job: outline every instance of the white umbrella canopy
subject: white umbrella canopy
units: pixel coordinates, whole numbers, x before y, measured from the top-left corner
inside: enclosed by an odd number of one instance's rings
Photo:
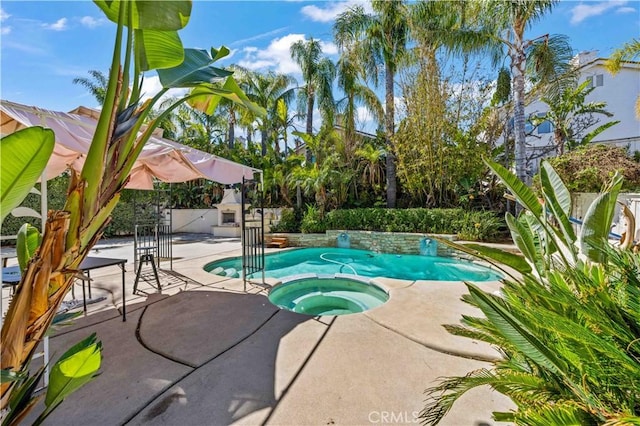
[[[203,178],[224,184],[233,184],[242,182],[243,178],[252,179],[255,174],[262,171],[156,136],[152,136],[145,145],[133,167],[127,187],[134,189],[153,189],[153,179],[174,183]],[[50,128],[55,132],[56,142],[52,156],[47,166],[45,176],[47,180],[59,175],[69,167],[80,172],[90,146],[97,123],[98,111],[83,107],[77,108],[69,113],[52,111],[2,100],[0,104],[0,132],[5,135],[30,126],[40,126]]]

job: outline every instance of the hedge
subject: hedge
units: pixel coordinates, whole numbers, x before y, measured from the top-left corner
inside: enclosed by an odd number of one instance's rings
[[[335,210],[328,213],[325,217],[326,229],[335,230],[362,230],[382,232],[397,232],[447,234],[455,234],[462,239],[469,240],[491,240],[496,239],[504,228],[504,221],[496,216],[495,212],[487,211],[470,211],[458,208],[452,209],[426,209],[422,208],[402,209],[364,208],[363,209]]]
[[[353,209],[343,209],[331,211],[321,218],[316,209],[310,207],[301,219],[292,210],[284,210],[281,221],[278,226],[272,228],[272,232],[287,232],[322,233],[328,230],[358,230],[382,232],[397,232],[443,234],[456,234],[460,239],[476,241],[491,241],[505,236],[506,227],[503,219],[498,217],[493,211],[470,211],[459,208],[449,209],[426,209],[422,208],[402,209],[369,208]]]

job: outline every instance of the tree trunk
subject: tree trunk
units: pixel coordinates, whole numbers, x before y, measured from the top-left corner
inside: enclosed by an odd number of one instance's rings
[[[228,145],[230,149],[233,149],[234,145],[235,137],[235,119],[234,115],[232,115],[229,120],[228,139]]]
[[[396,208],[397,185],[396,172],[396,162],[393,144],[394,128],[394,74],[389,65],[385,64],[385,130],[386,160],[386,187],[387,208]]]
[[[309,135],[313,135],[313,109],[315,101],[314,93],[309,93],[307,101],[307,112],[306,133]],[[312,159],[312,154],[310,149],[307,144],[305,147],[305,155],[307,163],[311,163]]]
[[[262,128],[261,131],[261,152],[263,157],[267,155],[267,140],[268,136],[266,128]]]
[[[526,58],[521,37],[514,40],[514,48],[510,50],[509,54],[511,57],[511,66],[513,78],[514,121],[515,155],[515,165],[517,177],[523,182],[528,185],[530,184],[527,172],[528,166],[526,147],[525,120],[525,107],[524,103],[525,97],[525,78],[524,74],[526,62]]]

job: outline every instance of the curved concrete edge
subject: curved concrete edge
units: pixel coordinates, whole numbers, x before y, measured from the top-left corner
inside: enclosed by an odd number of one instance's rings
[[[370,280],[370,282],[376,285],[384,290],[388,293],[391,293],[391,290],[398,289],[406,288],[411,286],[416,282],[414,281],[397,279],[382,277],[375,277]]]
[[[461,301],[462,295],[466,293],[466,286],[460,282],[428,281],[416,281],[407,286],[389,289],[390,300],[385,304],[363,313],[367,318],[379,325],[429,349],[450,355],[488,362],[495,362],[501,359],[499,352],[490,345],[484,342],[452,334],[445,330],[444,324],[460,325],[462,315],[482,316],[482,312]],[[487,287],[487,291],[491,292],[500,288],[501,283],[496,281],[481,283]],[[414,316],[410,318],[405,315],[406,311],[417,312],[424,312],[423,316]],[[433,322],[432,318],[438,318],[437,322]]]
[[[269,302],[264,295],[251,294],[241,295],[232,293],[213,291],[199,291],[197,292],[182,292],[149,306],[140,317],[136,333],[138,341],[148,350],[175,362],[195,368],[219,356],[248,338],[258,331],[280,310]],[[171,320],[167,321],[166,312],[172,312]],[[231,322],[225,319],[232,317],[235,312],[236,320]],[[216,335],[217,339],[212,339],[212,334]],[[213,325],[214,329],[205,325]]]

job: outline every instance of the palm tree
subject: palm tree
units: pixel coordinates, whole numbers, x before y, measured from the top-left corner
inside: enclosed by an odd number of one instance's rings
[[[466,6],[474,13],[459,13],[457,19],[449,17],[439,29],[438,36],[442,43],[454,51],[463,52],[477,51],[489,54],[496,64],[506,55],[510,63],[512,99],[513,103],[516,175],[523,181],[528,182],[527,169],[525,121],[525,75],[541,90],[563,91],[566,83],[573,84],[573,78],[564,78],[570,76],[572,51],[565,36],[547,34],[531,39],[525,39],[525,31],[535,22],[539,20],[557,4],[559,0],[519,0],[513,1],[491,0],[475,0]]]
[[[105,100],[107,85],[108,87],[108,76],[102,72],[98,70],[89,70],[88,73],[93,78],[79,77],[73,79],[73,84],[78,84],[85,87],[94,97],[98,101],[100,105],[103,105]]]
[[[623,61],[635,61],[640,55],[640,40],[634,38],[630,41],[626,43],[620,48],[615,50],[607,62],[606,65],[609,71],[614,75],[619,72]],[[640,118],[640,96],[638,96],[636,103],[636,117]]]
[[[313,110],[316,100],[325,121],[332,123],[333,117],[334,104],[332,90],[332,85],[335,78],[335,66],[331,60],[322,56],[322,47],[319,40],[311,38],[306,41],[301,40],[291,45],[290,50],[291,57],[301,68],[305,86],[300,89],[298,96],[298,105],[299,109],[306,107],[306,132],[309,136],[313,134]],[[311,161],[311,155],[309,151],[307,154],[307,161]]]
[[[632,61],[636,59],[640,56],[640,40],[635,38],[630,41],[624,44],[621,48],[617,49],[613,52],[606,65],[610,72],[615,73],[619,71],[621,66],[622,62],[627,61]]]
[[[252,101],[266,109],[267,113],[266,117],[260,118],[259,128],[261,135],[261,151],[263,156],[267,156],[267,143],[274,128],[273,124],[277,115],[278,102],[282,100],[287,107],[293,100],[295,93],[293,86],[296,82],[294,78],[290,76],[282,74],[277,74],[271,71],[266,74],[246,71],[246,78],[242,87],[247,95]],[[245,119],[245,122],[250,121]]]
[[[347,48],[355,51],[367,77],[377,83],[379,65],[384,65],[385,103],[385,142],[387,147],[386,160],[387,207],[395,208],[397,191],[395,154],[392,141],[395,130],[394,105],[394,78],[401,62],[406,53],[409,34],[408,25],[408,12],[405,2],[401,0],[372,0],[372,6],[375,14],[366,14],[361,5],[351,8],[339,15],[334,26],[334,34],[337,44],[341,48]]]
[[[353,51],[343,49],[341,56],[337,64],[338,87],[344,92],[345,96],[336,102],[337,109],[340,115],[339,123],[344,130],[345,148],[346,159],[348,162],[357,148],[356,135],[356,128],[358,112],[358,105],[363,105],[372,115],[375,121],[382,124],[384,117],[384,112],[381,104],[374,91],[360,81],[359,76],[364,74],[358,63]]]

